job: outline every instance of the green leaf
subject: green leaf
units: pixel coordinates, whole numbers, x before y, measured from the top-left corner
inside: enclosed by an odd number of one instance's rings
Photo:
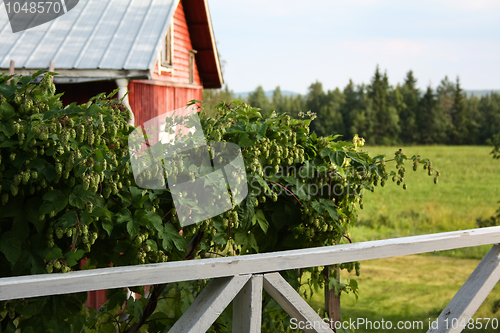
[[[16,90],[16,86],[12,84],[10,85],[4,84],[0,84],[0,95],[1,93],[4,97],[8,98],[13,95]]]
[[[40,158],[36,158],[36,159],[31,160],[27,166],[27,167],[31,169],[36,169],[39,173],[47,164],[48,163],[44,160]]]
[[[101,112],[101,110],[99,106],[95,104],[93,104],[87,109],[86,113],[91,117]]]
[[[63,215],[55,225],[56,227],[67,228],[71,227],[77,224],[78,223],[78,219],[77,214],[75,211],[69,211]]]
[[[134,237],[139,233],[140,229],[140,225],[136,219],[132,219],[127,222],[127,231],[131,237]]]
[[[121,223],[131,221],[132,219],[132,214],[129,209],[123,208],[116,214],[117,219],[117,223]]]
[[[127,227],[127,231],[131,237],[135,237],[139,232],[140,230],[140,226],[142,223],[141,218],[145,216],[145,213],[141,211],[135,211],[134,215],[133,216],[129,209],[123,208],[116,214],[117,218],[117,223],[122,223],[126,222],[127,224],[126,229]]]
[[[14,134],[13,124],[13,120],[11,119],[6,122],[2,123],[0,123],[0,131],[5,134],[6,137],[9,138],[13,136]],[[3,144],[2,142],[2,146],[14,146],[16,142],[14,141],[6,141],[14,144],[9,144],[7,143]]]
[[[153,251],[157,251],[158,250],[158,246],[156,242],[157,241],[151,240],[153,239],[148,239],[147,241],[146,239],[146,244],[150,246]]]
[[[108,236],[112,236],[111,235],[113,228],[113,224],[111,220],[107,218],[101,218],[100,220],[103,228],[108,234]]]
[[[248,134],[246,133],[244,133],[240,138],[238,142],[238,145],[241,147],[250,147],[254,145],[254,140],[250,139]]]
[[[241,205],[243,206],[243,210],[241,215],[242,219],[242,227],[244,230],[248,230],[251,226],[252,219],[254,214],[254,210],[255,196],[251,194],[249,194]]]
[[[333,150],[326,148],[325,148],[321,150],[320,155],[322,157],[329,156],[331,162],[338,166],[342,166],[344,159],[346,156],[346,152],[342,151]]]
[[[339,217],[337,210],[337,206],[335,204],[332,200],[326,199],[320,198],[322,199],[319,199],[324,208],[327,210],[330,216],[334,221],[338,221]]]
[[[132,203],[135,207],[140,208],[142,208],[143,204],[148,198],[145,194],[147,191],[130,185],[129,190],[132,196]]]
[[[350,279],[349,284],[349,285],[353,291],[354,292],[356,292],[358,288],[358,284],[356,280],[354,279]]]
[[[74,250],[69,252],[65,254],[66,260],[67,265],[71,267],[77,265],[79,260],[84,257],[85,251],[81,249],[78,250]]]
[[[213,242],[220,245],[224,245],[227,244],[228,240],[228,235],[225,233],[216,233],[214,237],[212,238]]]
[[[263,211],[260,209],[258,209],[252,219],[252,224],[254,224],[257,222],[265,234],[267,232],[269,226],[269,223],[266,218]]]
[[[335,289],[335,294],[337,294],[338,295],[340,291],[341,286],[339,281],[336,279],[332,277],[331,277],[329,281],[329,290]]]
[[[32,74],[31,78],[32,80],[36,78],[42,74],[43,74],[48,71],[45,71],[47,70],[42,69],[40,70],[39,70],[33,74]]]
[[[300,177],[303,178],[308,178],[313,176],[314,174],[315,169],[313,165],[309,162],[311,161],[305,161],[304,166],[300,168],[299,173]]]
[[[264,123],[262,123],[258,126],[257,131],[257,132],[260,136],[264,137],[268,128],[268,124]]]
[[[147,211],[146,214],[146,218],[157,231],[161,231],[163,227],[162,222],[162,218],[155,212],[151,211]]]
[[[106,305],[109,312],[117,307],[122,307],[125,302],[127,299],[127,293],[126,289],[122,288],[117,288],[119,289],[113,289],[107,290],[107,298],[108,300]]]
[[[77,185],[73,190],[69,197],[69,203],[73,206],[82,209],[84,209],[88,201],[93,201],[93,200],[95,196],[93,192],[89,190],[85,190],[82,185]]]
[[[78,168],[75,174],[75,177],[79,177],[80,176],[86,172],[88,168],[87,166],[82,166]]]
[[[22,244],[21,239],[19,239],[16,233],[10,231],[4,233],[0,238],[0,251],[4,254],[6,259],[13,265],[16,263],[20,256],[22,248],[21,247]]]
[[[174,245],[179,251],[183,252],[186,251],[187,245],[185,240],[179,234],[179,233],[171,223],[167,223],[161,233],[159,233],[160,237],[159,237],[162,241],[163,248],[167,251],[171,251]]]
[[[143,312],[143,310],[142,303],[140,299],[136,299],[134,303],[134,317],[138,320],[141,316]]]
[[[57,213],[61,211],[66,207],[68,203],[68,199],[58,190],[53,190],[43,195],[44,203],[41,205],[39,210],[40,214],[48,214],[54,211]]]
[[[54,166],[50,164],[48,164],[41,170],[42,175],[44,175],[47,180],[47,181],[51,182],[56,176],[56,171]]]
[[[62,250],[58,247],[54,246],[50,251],[45,257],[45,259],[47,262],[58,259],[63,258]]]
[[[235,243],[242,246],[241,254],[244,255],[249,248],[254,248],[258,253],[258,247],[254,234],[241,231],[238,231],[235,235]]]
[[[23,86],[28,84],[32,81],[32,77],[30,76],[22,76],[19,81]]]
[[[4,102],[0,104],[0,121],[5,121],[15,116],[15,109],[8,103],[6,102]]]
[[[104,158],[103,154],[103,150],[101,149],[96,149],[94,152],[97,161],[102,161]]]
[[[368,166],[367,162],[361,159],[358,153],[350,152],[348,152],[347,155],[354,161],[361,164],[366,167],[368,167]]]

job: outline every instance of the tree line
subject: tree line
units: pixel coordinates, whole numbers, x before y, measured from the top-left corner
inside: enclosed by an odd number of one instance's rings
[[[368,144],[392,145],[397,144],[490,144],[493,137],[500,132],[500,94],[493,92],[487,95],[479,97],[473,95],[468,97],[462,88],[458,76],[454,83],[446,76],[434,90],[430,85],[424,90],[417,89],[417,80],[411,70],[407,73],[403,83],[398,83],[395,87],[389,84],[387,73],[382,73],[378,65],[370,83],[355,85],[351,80],[344,88],[325,91],[321,82],[311,83],[305,96],[299,95],[291,96],[283,95],[278,85],[269,99],[261,85],[248,95],[246,102],[265,111],[274,110],[279,113],[285,112],[295,117],[299,117],[299,112],[309,110],[317,114],[317,119],[312,122],[311,127],[319,136],[341,134],[346,141],[357,134],[365,138]],[[208,90],[204,92],[204,101],[213,100],[230,101],[236,96],[227,86],[221,91]]]

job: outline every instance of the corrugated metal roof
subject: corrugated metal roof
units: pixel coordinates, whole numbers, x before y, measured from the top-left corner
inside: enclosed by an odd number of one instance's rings
[[[124,70],[148,70],[153,68],[162,42],[172,18],[179,0],[80,0],[77,6],[59,18],[36,27],[13,34],[3,2],[0,0],[0,68],[9,68],[10,61],[14,59],[16,68],[37,69],[49,67],[50,60],[54,62],[56,69],[101,69]]]

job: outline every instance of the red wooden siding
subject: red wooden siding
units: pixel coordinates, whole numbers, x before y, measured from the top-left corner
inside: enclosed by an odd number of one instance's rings
[[[130,95],[129,93],[129,102],[135,116],[135,125],[138,126],[151,119],[157,116],[186,106],[190,100],[202,100],[202,89],[196,89],[149,84],[142,81],[131,81],[129,84]]]
[[[174,46],[173,55],[173,73],[162,71],[161,75],[158,75],[158,62],[156,65],[152,79],[157,80],[165,80],[169,82],[174,82],[178,83],[189,84],[189,53],[193,48],[182,2],[179,2],[178,6],[174,14],[173,42]],[[201,80],[196,62],[194,63],[194,80],[193,85],[198,86],[202,85]]]

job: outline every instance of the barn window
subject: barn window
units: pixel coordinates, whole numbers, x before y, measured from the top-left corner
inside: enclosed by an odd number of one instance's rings
[[[162,66],[165,67],[170,67],[172,66],[173,58],[173,24],[171,24],[167,32],[164,43],[163,44],[161,53],[162,55]]]
[[[194,72],[195,58],[195,54],[198,52],[195,50],[190,50],[189,55],[189,83],[194,83]]]

